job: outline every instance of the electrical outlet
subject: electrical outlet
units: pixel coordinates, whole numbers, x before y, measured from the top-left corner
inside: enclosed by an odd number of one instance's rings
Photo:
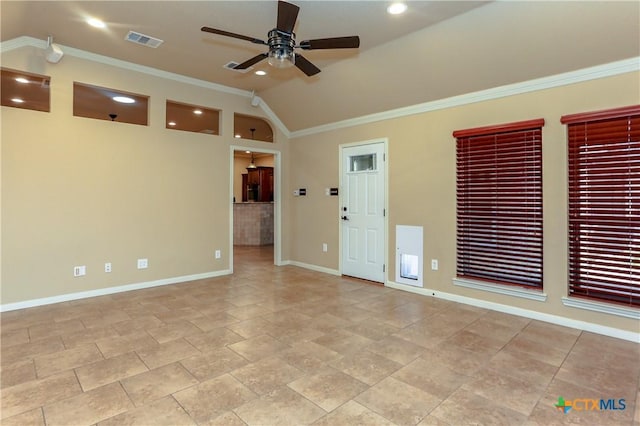
[[[433,271],[437,271],[438,269],[438,260],[436,259],[432,259],[431,262],[431,268]]]
[[[78,277],[86,275],[86,266],[82,265],[84,266],[75,266],[73,270],[73,275],[74,277]]]
[[[148,268],[148,259],[144,258],[145,259],[138,259],[137,262],[137,268],[140,269],[144,269]]]
[[[215,253],[215,257],[216,259],[220,259],[221,257],[221,250],[216,250]]]
[[[322,246],[322,250],[323,252],[327,252],[328,250],[328,245],[327,243],[323,243]]]
[[[112,272],[112,266],[110,262],[108,262],[104,264],[104,271],[105,273],[109,273]]]

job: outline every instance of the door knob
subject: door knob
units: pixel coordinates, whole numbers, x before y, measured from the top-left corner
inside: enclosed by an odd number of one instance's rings
[[[341,219],[345,221],[348,221],[349,219],[346,215],[344,217],[343,215]]]

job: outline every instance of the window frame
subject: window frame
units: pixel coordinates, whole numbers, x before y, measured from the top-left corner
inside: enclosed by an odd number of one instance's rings
[[[456,139],[456,152],[457,252],[456,256],[457,266],[454,284],[538,300],[546,300],[546,296],[543,292],[543,257],[542,246],[543,242],[542,179],[542,129],[545,119],[535,119],[504,124],[454,131],[453,135]],[[532,191],[527,197],[535,202],[527,208],[517,227],[529,223],[527,235],[535,237],[529,246],[528,257],[524,262],[530,270],[527,274],[529,278],[519,279],[513,275],[490,271],[500,268],[488,267],[485,271],[471,266],[474,260],[468,257],[479,256],[483,249],[472,247],[471,239],[477,235],[483,238],[472,225],[465,223],[469,216],[475,214],[470,207],[464,205],[468,200],[472,190],[468,183],[462,182],[462,179],[473,180],[473,174],[478,172],[473,164],[464,166],[460,161],[468,161],[466,156],[472,156],[474,151],[473,142],[489,144],[492,137],[494,141],[494,151],[498,154],[507,155],[506,145],[499,147],[496,143],[501,142],[510,144],[521,135],[524,146],[532,145],[533,151],[520,157],[516,154],[519,143],[510,149],[512,155],[523,162],[528,154],[528,165],[518,169],[530,178],[525,185]],[[494,238],[494,254],[487,257],[493,258],[509,251],[506,247],[522,238],[514,236],[505,237],[503,232],[499,239]],[[499,222],[505,220],[509,215],[494,209],[488,218],[497,226],[494,236],[508,226]],[[504,179],[500,175],[499,160],[496,160],[493,171],[495,184],[498,189],[505,187]],[[491,196],[495,206],[503,206],[508,212],[509,207],[500,202],[499,194],[497,190]],[[517,261],[504,259],[503,265],[513,266]],[[485,198],[486,192],[480,195]],[[519,215],[513,212],[514,217]],[[467,153],[462,152],[467,149]]]
[[[567,295],[574,300],[583,300],[588,303],[618,305],[634,309],[640,307],[640,262],[633,263],[633,241],[637,240],[640,247],[640,211],[636,216],[633,212],[640,209],[640,182],[634,183],[633,176],[640,171],[640,105],[624,107],[562,116],[560,122],[566,126],[567,135],[568,233],[568,276]],[[615,265],[620,263],[615,258],[624,260],[627,256],[620,249],[626,243],[629,248],[628,277],[625,284],[625,269]],[[613,149],[617,152],[615,159],[616,173],[610,170],[606,160],[610,160]],[[606,210],[595,210],[606,197]],[[603,234],[604,219],[608,223],[609,232]],[[626,139],[610,139],[626,133]],[[614,195],[600,195],[604,191]],[[598,176],[606,176],[605,180]],[[606,250],[600,251],[606,245]],[[622,171],[626,166],[627,172]]]

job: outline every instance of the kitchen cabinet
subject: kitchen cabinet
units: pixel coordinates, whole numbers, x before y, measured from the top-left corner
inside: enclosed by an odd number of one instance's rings
[[[259,166],[254,168],[247,168],[247,173],[242,175],[242,201],[245,202],[249,201],[258,202],[268,202],[273,201],[273,167]]]

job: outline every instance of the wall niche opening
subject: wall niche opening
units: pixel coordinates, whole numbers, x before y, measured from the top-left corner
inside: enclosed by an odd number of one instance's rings
[[[168,100],[166,102],[166,121],[165,125],[167,129],[186,131],[214,135],[220,135],[220,111],[215,109]]]
[[[236,113],[234,113],[234,137],[243,139],[254,140],[272,143],[274,142],[273,130],[270,124],[263,118],[257,117]]]
[[[73,89],[73,116],[148,126],[148,96],[76,82],[74,82]]]
[[[21,71],[4,68],[0,68],[1,79],[0,88],[1,105],[4,106],[46,112],[50,112],[50,77],[42,75]]]

